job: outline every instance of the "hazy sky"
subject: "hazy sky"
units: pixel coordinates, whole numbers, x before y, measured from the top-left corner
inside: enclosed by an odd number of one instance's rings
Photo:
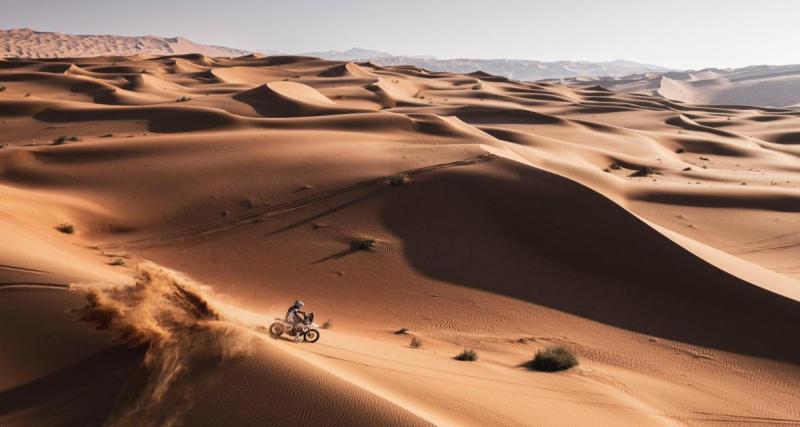
[[[507,58],[549,60],[567,59],[597,61],[624,59],[679,68],[730,67],[757,64],[779,64],[800,63],[800,0],[578,0],[542,1],[490,0],[472,1],[429,0],[425,1],[337,0],[190,0],[0,0],[0,28],[30,27],[38,30],[90,34],[183,36],[197,42],[249,49],[294,52],[346,49],[355,46],[398,54],[434,55],[438,57]]]

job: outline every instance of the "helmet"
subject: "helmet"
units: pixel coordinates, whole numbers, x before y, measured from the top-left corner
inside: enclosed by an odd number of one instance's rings
[[[294,306],[299,307],[297,308],[305,306],[304,305],[303,301],[299,300],[297,300],[294,302]]]

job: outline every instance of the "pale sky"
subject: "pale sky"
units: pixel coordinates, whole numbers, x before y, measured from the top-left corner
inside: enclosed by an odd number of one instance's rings
[[[38,30],[88,34],[183,36],[197,42],[254,50],[274,50],[294,53],[327,50],[344,50],[354,46],[406,55],[431,55],[443,58],[495,58],[604,61],[622,59],[677,68],[732,67],[759,64],[800,64],[800,0],[562,0],[558,1],[490,0],[472,1],[418,0],[281,0],[0,0],[0,29],[28,27]]]

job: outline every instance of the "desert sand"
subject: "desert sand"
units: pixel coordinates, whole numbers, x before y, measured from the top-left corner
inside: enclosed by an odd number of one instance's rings
[[[640,94],[614,93],[599,87],[517,82],[483,73],[461,74],[286,56],[225,59],[196,55],[0,60],[0,377],[0,426],[62,425],[453,425],[799,425],[800,409],[800,110],[696,106]],[[271,338],[262,329],[299,297],[329,326],[315,345]],[[536,351],[555,344],[571,348],[581,365],[556,374],[523,368]],[[476,349],[480,359],[470,363],[453,359],[464,348]],[[420,349],[408,346],[412,336],[423,340]],[[376,241],[372,248],[357,247],[365,238]]]
[[[730,105],[749,105],[774,108],[800,108],[800,65],[761,65],[730,69],[707,69],[692,71],[650,72],[622,76],[600,77],[581,76],[563,79],[564,83],[581,86],[599,86],[618,92],[647,94],[691,104]]]
[[[232,48],[199,44],[182,37],[134,36],[102,35],[80,35],[52,32],[37,31],[29,28],[0,30],[0,57],[39,58],[110,56],[119,56],[140,54],[163,55],[196,53],[213,56],[238,56],[247,54],[251,52]]]

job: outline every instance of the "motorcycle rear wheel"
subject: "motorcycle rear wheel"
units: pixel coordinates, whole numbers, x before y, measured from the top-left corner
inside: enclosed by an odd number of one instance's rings
[[[274,322],[274,323],[270,325],[269,330],[270,335],[274,338],[278,338],[280,336],[284,333],[284,329],[282,324],[279,322]]]
[[[315,343],[320,337],[320,332],[315,329],[309,329],[304,335],[304,340],[307,342],[311,343]]]

